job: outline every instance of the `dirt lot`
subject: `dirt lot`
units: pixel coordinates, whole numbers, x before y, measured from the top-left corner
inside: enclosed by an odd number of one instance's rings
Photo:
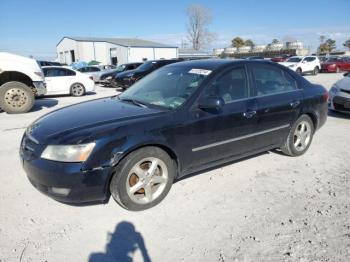
[[[271,152],[254,157],[177,182],[166,199],[155,208],[142,212],[129,212],[122,209],[112,200],[107,204],[83,207],[73,207],[56,202],[40,193],[30,185],[20,164],[18,153],[20,140],[26,126],[40,116],[57,108],[81,101],[115,94],[115,90],[98,87],[96,95],[90,95],[83,98],[59,97],[38,100],[35,111],[24,115],[8,115],[0,112],[0,261],[173,261],[350,261],[350,163],[350,117],[339,114],[330,114],[327,123],[315,136],[310,150],[302,157],[292,158]],[[343,75],[339,74],[321,74],[317,76],[306,76],[310,81],[322,84],[328,88]]]

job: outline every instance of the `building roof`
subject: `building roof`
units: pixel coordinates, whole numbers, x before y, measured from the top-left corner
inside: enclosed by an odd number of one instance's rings
[[[89,42],[105,42],[122,46],[129,47],[145,47],[166,48],[178,48],[175,46],[166,45],[164,44],[155,42],[136,38],[112,38],[92,37],[76,37],[66,36],[61,39],[57,45],[57,47],[64,38],[68,38],[76,41]]]
[[[178,52],[179,52],[179,57],[214,57],[213,55],[206,51],[190,49],[184,49],[180,48]]]

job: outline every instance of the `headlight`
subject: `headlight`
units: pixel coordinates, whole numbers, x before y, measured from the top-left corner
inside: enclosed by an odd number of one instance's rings
[[[112,80],[112,76],[108,76],[107,78],[106,76],[106,80]]]
[[[134,74],[132,73],[128,74],[127,73],[126,77],[130,78],[134,76]]]
[[[38,72],[34,72],[36,75],[43,78],[44,76],[42,72],[36,71]]]
[[[334,84],[330,90],[330,93],[334,93],[332,94],[339,92],[340,89],[338,85],[336,84]]]
[[[95,146],[95,143],[87,143],[89,144],[71,145],[51,145],[47,146],[41,155],[41,158],[49,160],[64,162],[83,162],[87,160],[92,151]]]
[[[297,65],[293,64],[291,65],[289,65],[289,67],[293,67]]]

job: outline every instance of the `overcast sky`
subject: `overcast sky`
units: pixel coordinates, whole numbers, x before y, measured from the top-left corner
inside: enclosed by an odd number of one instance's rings
[[[346,39],[350,39],[350,0],[295,0],[291,1],[273,0],[210,1],[164,0],[132,1],[102,0],[64,0],[54,1],[32,0],[0,0],[0,51],[7,51],[25,55],[32,55],[38,58],[55,58],[55,51],[56,45],[63,36],[129,37],[137,37],[180,46],[182,41],[186,41],[186,7],[194,3],[202,5],[211,11],[213,19],[209,29],[216,34],[217,38],[208,49],[229,46],[232,38],[238,36],[251,39],[257,44],[268,44],[274,37],[282,40],[293,39],[302,41],[314,51],[319,44],[319,36],[323,35],[336,40],[338,49],[345,49],[342,45]]]

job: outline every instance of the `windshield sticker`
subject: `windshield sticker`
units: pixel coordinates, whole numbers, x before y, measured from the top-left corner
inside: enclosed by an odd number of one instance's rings
[[[201,69],[191,69],[189,72],[189,73],[203,75],[207,76],[208,75],[212,72],[211,70]]]

